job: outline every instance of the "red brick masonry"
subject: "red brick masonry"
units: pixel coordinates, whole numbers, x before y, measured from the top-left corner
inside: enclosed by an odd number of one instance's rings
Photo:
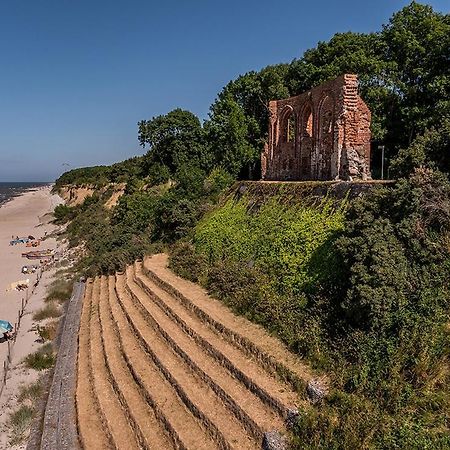
[[[270,118],[268,142],[261,157],[262,169],[262,178],[266,180],[337,180],[370,179],[370,129],[371,115],[370,110],[358,94],[358,75],[345,74],[333,80],[324,83],[300,95],[286,99],[269,102]]]

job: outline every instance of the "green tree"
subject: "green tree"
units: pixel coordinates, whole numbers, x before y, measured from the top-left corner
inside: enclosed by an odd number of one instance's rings
[[[383,27],[381,37],[386,45],[386,52],[384,57],[391,67],[390,76],[395,88],[398,101],[388,138],[398,147],[406,147],[418,134],[422,134],[426,129],[439,123],[443,117],[450,117],[450,15],[444,15],[434,11],[431,6],[423,5],[414,1],[391,17],[387,25]]]
[[[259,153],[258,149],[252,146],[248,141],[249,129],[248,120],[242,109],[232,97],[230,94],[224,94],[221,99],[212,106],[211,111],[212,120],[206,126],[208,137],[212,150],[215,155],[215,162],[236,177],[243,169],[255,161]]]
[[[177,168],[185,164],[195,165],[210,170],[211,158],[205,145],[204,131],[198,118],[193,113],[178,108],[165,115],[161,115],[148,120],[143,120],[138,123],[139,130],[138,137],[140,144],[144,147],[149,146],[150,148],[144,159],[144,172],[148,173],[152,164],[157,163],[167,166],[172,173],[176,172]]]
[[[422,166],[432,168],[436,168],[444,172],[450,173],[450,119],[444,119],[437,127],[427,131],[422,135],[418,136],[409,147],[400,150],[397,157],[391,162],[391,172],[394,176],[401,177],[407,176],[414,171],[414,168]]]

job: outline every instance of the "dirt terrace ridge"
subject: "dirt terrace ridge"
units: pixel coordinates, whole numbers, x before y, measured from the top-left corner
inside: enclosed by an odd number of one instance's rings
[[[260,449],[266,436],[288,434],[285,422],[291,410],[310,407],[304,396],[292,387],[305,384],[312,376],[306,367],[263,330],[236,316],[218,302],[207,297],[203,290],[173,275],[166,267],[166,255],[158,255],[127,267],[124,273],[88,280],[81,318],[76,392],[77,422],[81,446],[86,449],[226,449]]]
[[[164,254],[157,254],[145,259],[143,268],[148,277],[178,300],[188,309],[194,312],[206,323],[234,345],[238,346],[250,356],[257,357],[268,370],[273,370],[290,382],[297,388],[303,391],[308,382],[313,380],[317,377],[308,366],[298,356],[291,353],[282,342],[269,334],[264,328],[253,323],[241,316],[237,316],[221,302],[210,297],[205,290],[198,285],[175,275],[168,267],[168,256]]]

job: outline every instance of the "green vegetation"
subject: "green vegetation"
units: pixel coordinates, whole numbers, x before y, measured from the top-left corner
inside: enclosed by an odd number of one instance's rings
[[[66,223],[70,245],[79,245],[86,254],[78,268],[88,274],[109,273],[148,253],[169,249],[171,266],[183,276],[199,282],[236,311],[265,326],[318,370],[323,370],[331,377],[332,393],[323,403],[301,414],[294,428],[294,447],[301,449],[434,449],[450,447],[449,295],[450,263],[450,76],[448,68],[450,41],[450,16],[437,13],[415,1],[394,15],[378,34],[341,33],[305,52],[300,59],[242,75],[225,86],[210,109],[209,119],[202,124],[192,113],[179,109],[138,123],[138,139],[147,152],[143,156],[110,166],[78,169],[66,173],[57,181],[56,188],[67,184],[105,186],[121,180],[127,187],[117,206],[109,210],[104,207],[113,190],[105,188],[74,208],[59,206],[54,215],[59,223]],[[398,178],[396,185],[374,188],[360,196],[337,199],[330,195],[320,195],[330,186],[305,183],[305,194],[299,197],[286,186],[267,196],[262,189],[223,195],[237,178],[259,179],[259,157],[266,135],[268,118],[267,101],[298,94],[343,72],[359,74],[361,93],[371,110],[374,150],[380,142],[386,146],[390,174]]]
[[[116,183],[125,182],[132,176],[139,176],[141,170],[142,158],[138,157],[134,157],[122,162],[114,164],[110,166],[100,166],[81,168],[71,170],[65,173],[56,181],[55,190],[65,185],[92,185],[98,188],[102,187],[112,182]]]
[[[24,361],[26,367],[39,371],[47,369],[53,366],[55,362],[55,356],[52,345],[51,343],[47,343],[35,352],[25,357]]]
[[[19,445],[25,442],[27,437],[27,433],[36,414],[40,399],[43,393],[43,384],[41,379],[39,379],[35,382],[24,386],[20,388],[18,398],[18,408],[10,414],[5,426],[9,432],[9,445]]]
[[[228,173],[219,168],[213,169],[207,178],[201,169],[194,167],[190,168],[182,166],[174,175],[174,182],[157,185],[149,185],[133,178],[127,183],[125,192],[116,206],[111,211],[104,207],[110,192],[87,197],[81,205],[72,208],[74,215],[67,228],[70,245],[74,246],[83,243],[88,251],[87,256],[81,260],[79,270],[90,275],[100,272],[109,273],[122,269],[126,264],[148,253],[159,251],[165,246],[187,235],[201,215],[218,199],[220,192],[231,184],[233,180]],[[53,287],[49,295],[57,294],[57,287]]]
[[[346,201],[336,207],[331,199],[324,198],[319,204],[311,206],[296,205],[282,206],[279,197],[274,197],[268,203],[261,205],[258,211],[248,211],[248,199],[243,199],[236,203],[232,200],[200,221],[195,230],[194,243],[197,250],[205,255],[210,265],[222,261],[229,260],[270,273],[274,280],[274,289],[281,294],[291,294],[312,291],[328,273],[336,271],[335,262],[329,259],[335,238],[342,228]]]
[[[16,445],[20,444],[25,441],[26,437],[26,433],[30,426],[35,414],[35,411],[33,407],[28,405],[22,405],[15,411],[11,414],[7,423],[7,426],[10,430],[10,436],[9,445]]]
[[[28,402],[34,403],[38,402],[43,392],[44,388],[42,380],[38,379],[36,382],[26,385],[22,386],[19,391],[18,400],[19,403]]]
[[[446,448],[450,443],[447,425],[450,414],[450,375],[448,371],[449,343],[448,313],[450,305],[450,182],[443,174],[427,169],[419,169],[407,180],[398,181],[395,187],[376,188],[357,200],[336,202],[326,197],[320,202],[307,202],[302,197],[293,205],[280,195],[261,203],[261,199],[250,194],[239,200],[230,199],[202,219],[195,228],[191,244],[177,244],[172,253],[170,266],[182,275],[204,284],[212,294],[224,301],[236,311],[261,324],[282,338],[292,350],[307,358],[316,369],[325,370],[331,378],[334,392],[319,408],[303,413],[295,429],[297,448],[360,448],[360,442],[368,442],[371,448],[390,448],[393,442],[400,448]]]
[[[57,334],[59,321],[55,320],[57,321],[52,321],[48,323],[44,326],[43,327],[39,326],[37,327],[37,331],[42,341],[42,342],[49,341],[53,341],[55,338]]]
[[[61,314],[60,308],[53,302],[50,302],[44,307],[37,311],[33,314],[33,320],[40,321],[44,320],[48,318],[55,318],[60,316]]]
[[[47,294],[45,300],[47,302],[52,302],[56,301],[59,303],[63,303],[69,299],[72,293],[73,285],[73,279],[67,279],[66,277],[65,270],[61,273],[57,273],[55,278],[47,291]]]

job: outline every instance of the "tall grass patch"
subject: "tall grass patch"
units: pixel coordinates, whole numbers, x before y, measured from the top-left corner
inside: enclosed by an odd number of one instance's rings
[[[62,303],[70,298],[72,292],[73,284],[73,280],[60,277],[53,281],[47,293],[45,301],[48,302],[59,301],[57,302]]]
[[[53,366],[56,360],[54,351],[51,343],[47,343],[35,352],[30,354],[25,358],[24,362],[26,367],[39,371],[47,369]]]
[[[217,209],[201,220],[195,229],[194,242],[197,251],[208,259],[209,264],[227,260],[259,270],[263,273],[270,273],[271,283],[276,292],[283,294],[299,294],[315,289],[336,270],[336,263],[333,244],[344,226],[344,218],[347,202],[343,200],[339,202],[326,197],[315,204],[303,205],[283,205],[280,197],[273,198],[257,207],[245,197],[237,202],[230,200],[222,207]]]
[[[50,318],[55,318],[60,316],[61,315],[61,311],[57,304],[55,302],[51,302],[33,314],[33,319],[37,321],[41,321]]]

